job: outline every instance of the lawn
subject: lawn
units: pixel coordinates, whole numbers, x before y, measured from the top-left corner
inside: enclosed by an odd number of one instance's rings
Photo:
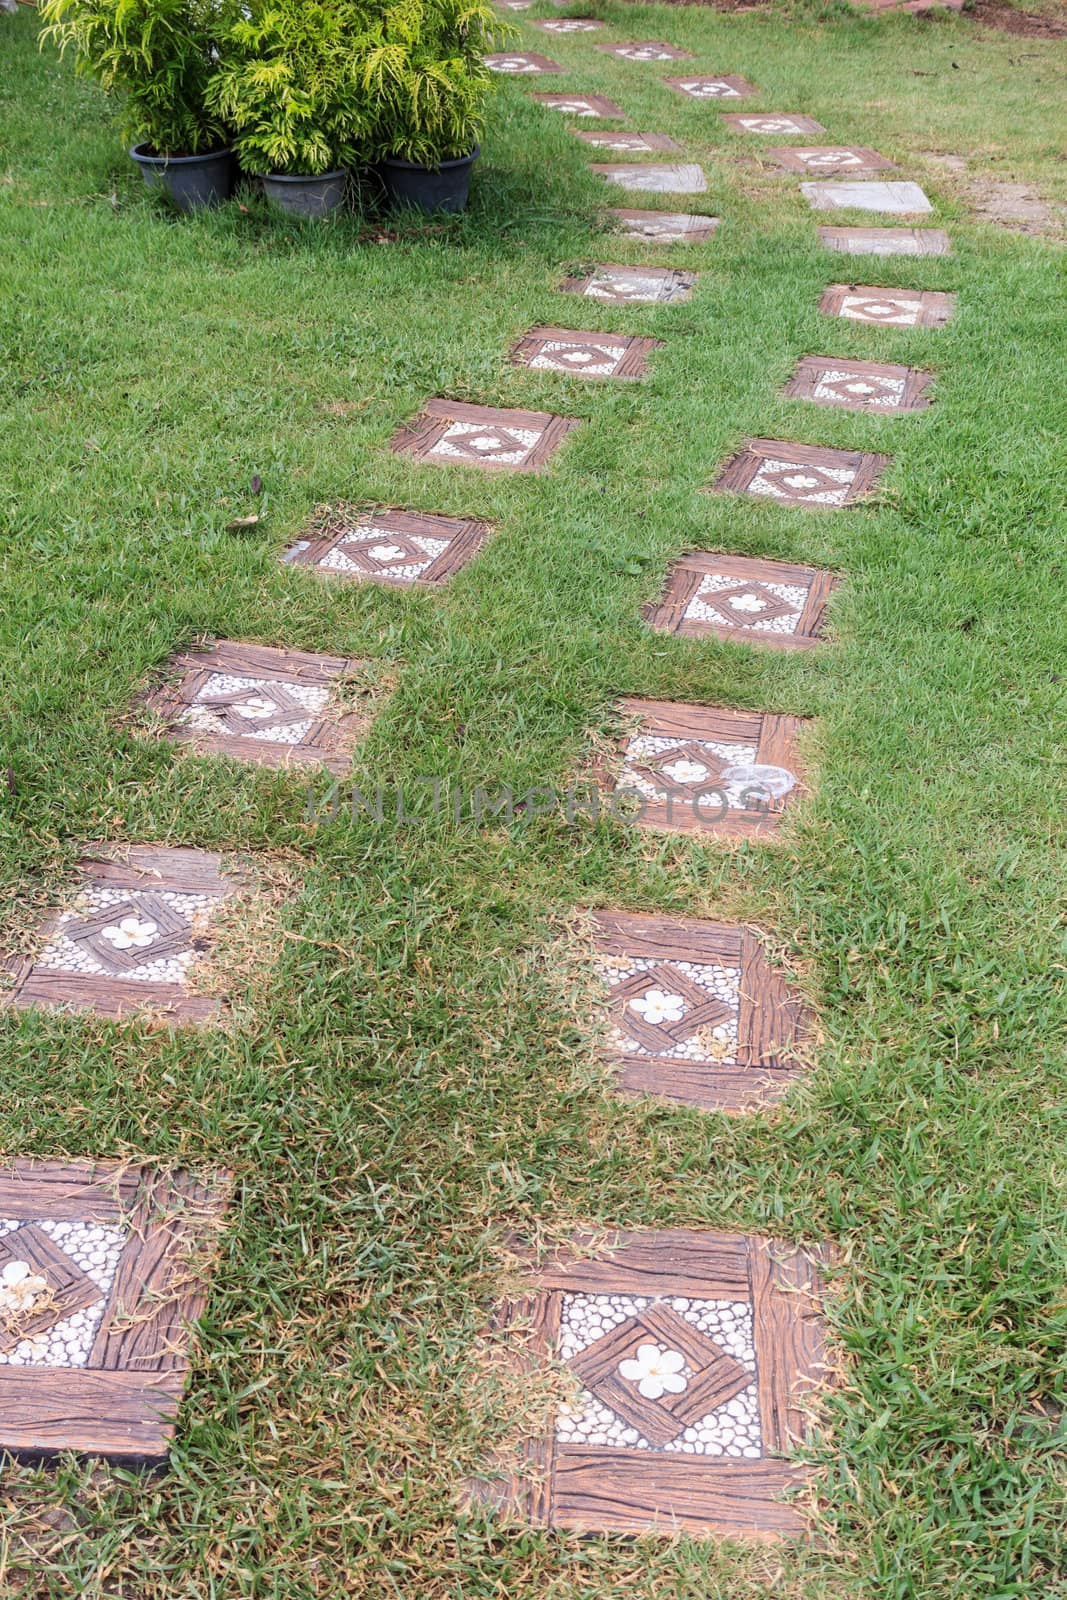
[[[0,820],[6,931],[24,933],[87,840],[144,841],[256,853],[297,887],[227,1030],[167,1030],[32,1013],[1,1017],[4,1152],[145,1157],[232,1168],[238,1186],[169,1475],[148,1480],[112,1467],[3,1468],[0,1567],[7,1592],[46,1596],[603,1600],[759,1596],[894,1600],[1066,1595],[1064,1433],[1037,1409],[1067,1401],[1064,990],[1065,393],[1063,247],[972,221],[959,176],[926,159],[947,152],[1065,203],[1067,172],[1054,138],[1067,46],[946,21],[596,4],[615,39],[666,38],[764,90],[757,107],[815,115],[838,141],[873,145],[928,188],[953,255],[848,262],[823,250],[794,180],[646,68],[522,26],[523,44],[565,64],[567,77],[500,83],[469,217],[449,223],[290,225],[247,203],[176,222],[138,187],[100,95],[36,45],[33,13],[0,18],[0,635],[8,780]],[[840,1382],[823,1407],[818,1541],[775,1548],[516,1533],[455,1509],[455,1488],[509,1426],[481,1349],[509,1235],[559,1236],[575,1225],[719,1228],[837,1244],[829,1304]],[[573,913],[594,906],[738,918],[768,929],[820,1017],[815,1069],[778,1110],[735,1119],[611,1096],[599,1059]],[[620,694],[810,716],[813,788],[775,848],[655,835],[589,816],[431,814],[427,776],[462,794],[566,784],[609,730]],[[197,758],[136,735],[126,712],[153,669],[201,634],[369,658],[388,690],[353,769],[364,789],[402,789],[412,821],[327,806],[328,783]],[[674,557],[691,548],[769,556],[839,571],[828,645],[797,655],[656,636],[639,619]],[[628,127],[671,134],[708,173],[717,235],[667,255],[601,231],[608,199],[562,117],[533,103],[530,88],[602,92],[627,107]],[[319,505],[345,500],[488,518],[497,531],[478,556],[438,593],[327,583],[277,560]],[[583,419],[547,473],[514,476],[424,466],[389,452],[389,436],[432,394]],[[833,515],[701,492],[747,434],[887,452],[893,459],[875,502]],[[937,373],[934,409],[890,420],[782,398],[783,383],[805,352],[908,363]],[[645,382],[602,386],[509,365],[507,350],[529,326],[560,323],[661,338]],[[953,291],[958,313],[942,331],[870,328],[819,315],[820,290],[854,270],[862,282]],[[688,304],[619,307],[559,295],[567,270],[599,261],[665,261],[702,274]]]

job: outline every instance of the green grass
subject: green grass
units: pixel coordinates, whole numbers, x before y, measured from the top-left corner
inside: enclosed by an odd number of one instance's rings
[[[710,244],[665,254],[596,232],[604,196],[562,119],[502,84],[469,217],[441,227],[290,226],[249,205],[178,223],[139,189],[96,91],[35,49],[33,15],[0,19],[0,532],[0,635],[9,790],[0,826],[10,925],[21,928],[86,840],[103,837],[263,852],[302,878],[280,947],[231,1033],[167,1033],[31,1015],[3,1019],[0,1147],[13,1153],[134,1154],[234,1167],[239,1188],[169,1477],[146,1481],[109,1468],[3,1469],[0,1568],[8,1591],[44,1596],[621,1600],[759,1595],[939,1600],[1065,1594],[1064,1436],[1032,1416],[1036,1401],[1067,1399],[1063,884],[1064,534],[1063,256],[1058,246],[971,224],[948,179],[916,151],[978,152],[976,164],[1066,197],[1050,116],[1067,51],[948,22],[813,20],[604,4],[614,38],[667,37],[762,86],[762,108],[813,113],[835,139],[871,143],[927,184],[956,243],[950,259],[846,261],[822,252],[795,182],[760,167],[760,143],[725,135],[714,108],[682,102],[653,69],[609,60],[579,38],[525,37],[573,71],[541,87],[599,90],[705,163],[722,228]],[[820,1544],[761,1555],[739,1547],[514,1535],[454,1511],[453,1487],[508,1425],[476,1356],[507,1235],[576,1224],[695,1225],[835,1240],[844,1252],[831,1303],[843,1381],[826,1408]],[[415,795],[429,773],[461,787],[565,783],[625,692],[810,715],[818,783],[780,848],[723,848],[558,818],[375,827],[366,817],[307,825],[301,781],[188,758],[132,737],[120,719],[146,673],[200,633],[371,657],[397,679],[355,769]],[[745,916],[769,929],[797,965],[825,1030],[815,1073],[783,1110],[739,1122],[606,1095],[565,930],[576,905]],[[725,549],[839,568],[831,646],[798,658],[651,636],[638,619],[672,558],[688,548]],[[276,560],[317,504],[345,498],[491,518],[497,537],[439,596],[322,583]],[[415,466],[388,452],[389,434],[432,393],[586,418],[547,475],[513,478]],[[891,452],[881,503],[834,517],[699,493],[746,433]],[[912,362],[938,372],[935,410],[884,420],[781,399],[783,380],[806,351]],[[600,387],[509,367],[508,346],[539,321],[649,333],[666,341],[646,383]],[[820,288],[851,271],[867,282],[954,290],[959,314],[942,332],[892,332],[819,317]],[[622,309],[557,295],[567,268],[596,260],[675,261],[703,274],[690,304]],[[241,537],[225,524],[259,508],[267,521]]]

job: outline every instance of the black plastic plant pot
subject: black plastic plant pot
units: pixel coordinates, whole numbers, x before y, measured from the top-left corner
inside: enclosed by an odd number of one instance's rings
[[[162,188],[181,211],[186,212],[218,206],[231,196],[234,177],[233,151],[229,148],[201,155],[180,157],[152,155],[147,144],[138,144],[129,152],[140,168],[144,181],[149,188]]]
[[[317,176],[266,175],[263,179],[264,192],[269,200],[291,216],[302,218],[321,218],[338,209],[344,201],[346,186],[346,173],[342,168]]]
[[[395,204],[406,204],[428,212],[443,211],[453,213],[465,211],[468,201],[472,169],[480,151],[477,144],[468,156],[443,162],[437,167],[430,167],[387,156],[379,165],[378,170],[389,200]]]

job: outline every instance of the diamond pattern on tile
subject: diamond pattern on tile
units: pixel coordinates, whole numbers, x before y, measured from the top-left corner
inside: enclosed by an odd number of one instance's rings
[[[820,146],[816,147],[776,147],[767,151],[767,155],[785,169],[792,172],[826,174],[874,172],[893,169],[895,164],[868,147],[854,146]]]
[[[808,136],[826,133],[824,127],[812,118],[803,115],[782,113],[744,114],[722,114],[721,119],[725,125],[737,131],[767,136],[783,135]]]
[[[711,832],[729,835],[772,832],[802,783],[794,747],[801,723],[794,718],[656,701],[623,700],[620,713],[637,721],[639,727],[621,740],[615,769],[602,762],[597,769],[597,780],[614,794],[613,811],[621,820],[629,814],[621,804],[624,795],[634,808],[633,822],[658,830]]]
[[[758,935],[750,929],[706,921],[604,911],[593,914],[594,969],[605,990],[610,1031],[604,1055],[616,1073],[619,1092],[648,1093],[709,1109],[744,1112],[783,1094],[799,1073],[801,1048],[811,1026],[801,1004],[768,961]]]
[[[664,81],[680,93],[694,99],[728,99],[749,97],[758,94],[759,90],[737,75],[725,75],[720,77],[689,77],[669,78]]]
[[[902,256],[947,255],[952,250],[948,233],[938,229],[905,229],[821,227],[817,230],[822,243],[829,248],[848,255]]]
[[[591,333],[555,328],[534,328],[517,343],[512,352],[512,359],[518,364],[534,369],[562,372],[590,378],[640,378],[648,371],[648,354],[663,343],[653,339]]]
[[[770,440],[750,440],[744,450],[729,463],[714,487],[718,490],[747,493],[772,499],[783,504],[836,509],[851,504],[867,493],[888,462],[886,457],[869,453],[834,450]]]
[[[828,572],[771,561],[695,552],[680,559],[672,568],[663,600],[645,609],[645,617],[656,630],[694,637],[710,634],[785,649],[811,648],[819,641],[827,602],[836,580]]]
[[[503,74],[518,75],[534,75],[561,72],[565,69],[557,63],[537,53],[497,53],[484,56],[485,64],[492,71]]]
[[[566,115],[578,117],[599,117],[605,119],[621,119],[626,114],[615,103],[599,95],[573,95],[542,93],[535,93],[532,98],[548,108],[554,109]]]
[[[708,239],[720,225],[720,219],[700,214],[674,213],[644,210],[611,209],[608,214],[616,219],[621,235],[642,239],[650,239],[662,244],[683,242],[698,243]]]
[[[568,433],[579,424],[577,420],[547,414],[469,405],[461,402],[436,399],[427,401],[421,414],[393,436],[392,450],[423,462],[475,466],[485,470],[535,471],[544,467]]]
[[[664,135],[606,131],[602,132],[578,131],[577,136],[584,142],[593,146],[625,154],[668,153],[681,153],[681,147],[672,139]]]
[[[808,1526],[802,1502],[784,1492],[807,1481],[811,1469],[783,1459],[809,1436],[808,1395],[827,1380],[821,1309],[826,1248],[800,1250],[755,1237],[672,1230],[620,1234],[607,1245],[586,1234],[526,1270],[523,1291],[499,1307],[494,1322],[517,1377],[539,1374],[560,1360],[573,1376],[578,1391],[527,1449],[528,1470],[470,1486],[472,1498],[493,1503],[528,1523],[586,1533],[650,1531],[772,1539],[803,1534]]]
[[[708,187],[704,172],[695,164],[685,163],[660,165],[650,163],[642,165],[625,164],[593,165],[592,170],[607,181],[634,191],[662,193],[705,193]]]
[[[919,214],[931,212],[933,207],[921,188],[915,182],[865,182],[837,181],[824,183],[807,183],[801,185],[801,192],[815,210],[858,209],[890,214]]]
[[[65,1450],[134,1464],[166,1461],[188,1366],[191,1327],[204,1309],[209,1253],[229,1186],[225,1174],[213,1174],[203,1182],[184,1172],[165,1173],[133,1164],[16,1160],[0,1170],[0,1451],[29,1461]]]
[[[690,52],[660,41],[643,41],[629,43],[597,45],[596,49],[620,59],[639,62],[650,62],[674,60],[693,59]]]
[[[662,303],[686,300],[691,296],[697,274],[665,268],[606,264],[598,266],[589,274],[567,278],[562,286],[563,291],[609,302]]]
[[[320,573],[352,580],[373,581],[397,587],[434,586],[444,582],[479,550],[489,532],[489,524],[475,519],[460,519],[403,511],[376,509],[355,510],[343,506],[324,512],[304,537],[289,548],[282,559],[292,564],[311,567]]]
[[[819,308],[823,313],[859,322],[895,327],[940,327],[948,321],[954,309],[954,296],[934,291],[915,291],[841,285],[831,285],[822,293]]]
[[[784,391],[789,396],[808,399],[823,404],[888,414],[920,409],[930,405],[929,387],[932,382],[932,374],[915,369],[889,364],[845,361],[835,357],[805,356]]]

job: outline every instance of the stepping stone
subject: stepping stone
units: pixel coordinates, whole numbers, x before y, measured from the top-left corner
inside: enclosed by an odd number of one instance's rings
[[[757,1237],[678,1229],[620,1233],[605,1245],[602,1235],[584,1234],[525,1271],[524,1291],[497,1307],[493,1323],[518,1380],[546,1375],[560,1361],[579,1385],[576,1398],[561,1407],[542,1435],[528,1442],[526,1472],[503,1460],[496,1478],[469,1486],[472,1500],[497,1507],[511,1521],[580,1532],[747,1537],[763,1542],[808,1532],[802,1500],[784,1494],[808,1481],[812,1468],[784,1459],[810,1439],[809,1396],[826,1381],[827,1361],[822,1310],[827,1245],[805,1250]]]
[[[767,113],[763,114],[721,114],[721,119],[725,125],[737,131],[769,136],[780,135],[808,136],[826,133],[825,128],[812,118],[800,114]]]
[[[943,292],[889,289],[843,285],[831,285],[824,291],[819,304],[820,312],[865,323],[904,327],[940,327],[948,321],[954,309],[954,296]]]
[[[579,117],[598,117],[606,119],[620,119],[626,114],[616,104],[603,96],[595,95],[571,95],[544,93],[534,93],[533,99],[548,107],[564,114]]]
[[[630,190],[659,193],[705,193],[708,187],[704,172],[695,163],[661,164],[594,164],[591,170],[608,181]]]
[[[362,661],[219,640],[205,649],[177,654],[167,665],[178,679],[149,695],[147,705],[167,723],[169,739],[191,746],[198,755],[220,754],[270,767],[321,765],[339,773],[349,769],[354,742],[369,724],[366,712],[344,711],[336,692],[367,667]]]
[[[889,461],[888,457],[872,453],[845,451],[800,445],[792,442],[754,439],[749,440],[744,450],[732,459],[714,486],[717,491],[740,492],[773,499],[784,505],[837,509],[854,503],[867,494]]]
[[[893,169],[895,164],[868,147],[850,146],[818,146],[814,147],[777,147],[766,151],[767,155],[785,169],[792,172],[846,173],[873,172]]]
[[[618,748],[618,770],[614,775],[602,764],[596,770],[597,781],[620,801],[625,796],[635,809],[631,819],[637,825],[659,831],[745,836],[774,832],[779,826],[782,814],[803,787],[795,746],[804,722],[794,717],[640,699],[626,699],[619,706],[622,716],[639,721],[639,728],[623,737]],[[627,814],[613,804],[613,812],[621,818]]]
[[[578,420],[545,413],[477,406],[449,400],[433,399],[427,401],[421,414],[396,432],[390,445],[394,452],[409,455],[421,462],[473,466],[486,470],[535,471],[543,468],[569,432],[580,425]]]
[[[719,77],[682,77],[665,79],[666,84],[684,95],[697,99],[723,99],[753,96],[761,92],[741,77],[734,75],[726,75]]]
[[[688,300],[697,281],[695,273],[657,267],[635,267],[611,264],[598,266],[586,275],[567,278],[561,286],[563,291],[610,302],[663,303]]]
[[[788,650],[814,647],[821,636],[827,602],[838,580],[827,572],[768,560],[694,552],[672,565],[663,599],[643,609],[646,620],[658,631],[689,637],[715,636]]]
[[[229,1188],[227,1176],[213,1173],[202,1181],[189,1173],[120,1162],[13,1160],[0,1173],[0,1451],[30,1462],[71,1450],[82,1456],[103,1457],[130,1465],[166,1462],[175,1431],[175,1417],[186,1382],[194,1324],[205,1308],[208,1272]]]
[[[533,21],[531,25],[545,31],[560,34],[570,34],[597,31],[604,27],[603,23],[589,19],[567,18]]]
[[[562,72],[565,68],[543,56],[535,53],[499,53],[486,55],[484,59],[486,67],[495,72],[516,75],[531,75]]]
[[[131,845],[97,847],[77,864],[77,879],[59,906],[38,928],[35,953],[8,959],[3,965],[15,984],[4,996],[5,1003],[21,1008],[62,1008],[116,1017],[144,1009],[175,1023],[200,1023],[217,1019],[222,1007],[219,998],[198,992],[188,984],[193,969],[211,944],[211,925],[226,900],[249,891],[242,878],[221,872],[220,856],[200,850]]]
[[[801,184],[801,192],[815,210],[858,209],[886,213],[915,214],[932,212],[933,207],[918,184],[911,182],[838,182]]]
[[[444,582],[475,555],[490,532],[490,524],[476,519],[458,519],[420,513],[374,509],[357,512],[341,507],[324,515],[305,538],[292,544],[281,559],[292,564],[311,567],[320,573],[358,581],[372,581],[398,587],[434,586]]]
[[[682,1103],[733,1112],[748,1111],[781,1096],[800,1073],[800,1047],[809,1030],[803,1007],[768,961],[758,937],[747,928],[713,922],[602,911],[593,916],[597,975],[605,985],[612,1031],[606,1055],[622,1092],[658,1095]]]
[[[592,378],[636,379],[645,376],[648,370],[647,356],[654,349],[662,346],[662,342],[655,339],[541,327],[530,330],[512,349],[511,358],[516,365]]]
[[[913,229],[821,227],[817,230],[822,243],[829,248],[845,254],[860,255],[897,256],[948,255],[952,249],[948,233],[938,229]]]
[[[721,219],[700,214],[672,213],[644,210],[610,209],[608,215],[615,218],[620,225],[618,230],[623,236],[654,240],[659,243],[699,243],[709,238],[720,225]]]
[[[532,8],[533,0],[493,0],[494,5],[501,9],[514,12],[523,12]]]
[[[626,154],[661,153],[682,153],[682,147],[671,138],[665,135],[603,131],[599,132],[578,130],[575,135],[587,144]]]
[[[642,62],[694,59],[692,53],[661,41],[642,41],[642,42],[605,45],[596,45],[597,49],[619,59]]]
[[[842,360],[836,357],[808,356],[802,359],[785,389],[785,395],[843,408],[890,413],[922,409],[930,404],[929,388],[933,380],[932,373],[897,365]]]

